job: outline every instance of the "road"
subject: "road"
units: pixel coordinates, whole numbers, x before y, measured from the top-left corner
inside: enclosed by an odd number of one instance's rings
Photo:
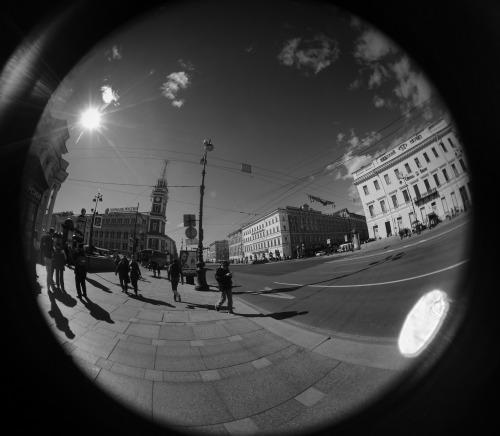
[[[422,295],[435,289],[446,292],[451,302],[460,288],[460,276],[466,272],[469,259],[467,240],[471,223],[465,219],[440,225],[417,236],[400,240],[392,239],[388,246],[370,251],[360,251],[341,257],[337,255],[258,265],[232,265],[235,284],[234,295],[255,307],[279,319],[285,319],[328,331],[335,336],[377,342],[395,342],[409,312]]]

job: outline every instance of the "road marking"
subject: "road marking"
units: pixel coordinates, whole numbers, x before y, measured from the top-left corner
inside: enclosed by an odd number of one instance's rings
[[[278,292],[270,293],[270,291],[275,291],[275,289],[269,287],[265,287],[264,289],[257,291],[248,291],[248,293],[250,293],[254,295],[259,295],[278,298],[287,299],[295,299],[295,297],[287,294],[283,294]]]
[[[314,285],[298,284],[294,284],[294,286],[311,287],[334,288],[358,287],[362,287],[384,285],[398,283],[406,281],[413,280],[424,277],[440,273],[444,271],[452,269],[461,265],[469,261],[469,259],[463,261],[445,268],[439,270],[424,274],[407,278],[392,281],[376,283],[366,284],[359,284],[353,285],[355,284],[345,285]],[[273,282],[279,284],[288,284],[286,283]]]

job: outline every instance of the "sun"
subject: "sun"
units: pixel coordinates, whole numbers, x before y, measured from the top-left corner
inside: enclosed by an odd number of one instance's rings
[[[83,112],[80,119],[80,123],[85,129],[92,130],[101,127],[101,123],[102,115],[98,109],[94,108],[90,108]]]

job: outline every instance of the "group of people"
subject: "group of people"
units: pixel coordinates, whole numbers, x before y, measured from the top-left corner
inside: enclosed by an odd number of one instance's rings
[[[35,248],[39,248],[41,257],[46,268],[47,276],[47,291],[52,292],[57,288],[66,293],[64,278],[65,267],[68,263],[68,258],[63,246],[61,240],[56,238],[54,228],[50,228],[48,232],[43,235],[38,245],[35,241]],[[79,244],[76,251],[73,256],[74,264],[75,286],[76,284],[78,298],[87,297],[85,283],[87,272],[87,264],[83,244]],[[55,274],[55,282],[54,279],[54,272]]]
[[[115,271],[115,275],[118,275],[122,292],[128,293],[128,285],[130,282],[134,290],[135,295],[138,296],[138,281],[142,276],[139,265],[135,256],[132,255],[130,263],[126,254],[121,259],[116,255],[115,262],[116,267]]]

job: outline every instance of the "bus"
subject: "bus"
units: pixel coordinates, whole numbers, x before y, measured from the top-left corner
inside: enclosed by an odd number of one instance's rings
[[[143,250],[139,252],[140,262],[143,267],[146,267],[151,259],[155,257],[161,268],[165,268],[169,264],[170,258],[170,253],[162,252],[158,250],[147,249],[143,249]]]

